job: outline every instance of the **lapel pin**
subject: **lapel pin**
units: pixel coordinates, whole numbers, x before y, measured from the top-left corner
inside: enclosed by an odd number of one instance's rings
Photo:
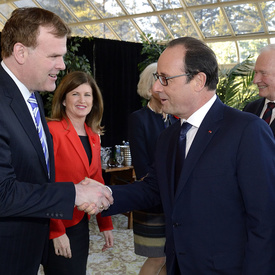
[[[212,131],[210,130],[208,130],[208,133],[212,134]]]

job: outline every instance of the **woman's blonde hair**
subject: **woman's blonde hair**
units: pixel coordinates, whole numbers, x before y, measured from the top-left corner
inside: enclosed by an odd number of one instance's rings
[[[101,92],[94,79],[90,74],[80,71],[75,71],[66,75],[61,81],[56,90],[54,94],[52,105],[52,111],[51,120],[56,120],[61,121],[63,118],[68,119],[66,113],[66,109],[62,102],[66,99],[66,94],[70,92],[79,86],[86,83],[89,84],[92,90],[93,100],[93,106],[91,112],[87,116],[85,122],[94,132],[103,135],[103,127],[101,126],[101,122],[103,114],[103,100]]]
[[[140,75],[140,79],[137,86],[137,93],[142,97],[148,100],[150,100],[151,96],[152,96],[151,89],[155,81],[153,74],[154,73],[157,71],[157,63],[155,62],[156,63],[152,63],[145,68]]]

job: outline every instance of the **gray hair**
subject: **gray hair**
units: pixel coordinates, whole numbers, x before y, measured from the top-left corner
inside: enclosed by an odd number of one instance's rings
[[[155,62],[156,63],[152,63],[146,67],[140,75],[140,79],[137,86],[137,93],[142,97],[148,100],[150,99],[152,95],[151,90],[152,87],[155,82],[155,80],[153,74],[154,73],[157,71],[157,63]]]
[[[268,51],[275,50],[275,44],[268,44],[268,45],[264,47],[261,49],[260,48],[260,53],[262,53]]]

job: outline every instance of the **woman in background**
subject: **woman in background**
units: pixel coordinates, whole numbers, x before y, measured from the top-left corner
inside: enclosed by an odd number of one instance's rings
[[[152,63],[141,73],[137,91],[140,96],[148,100],[147,106],[131,114],[129,118],[129,138],[132,160],[136,175],[138,180],[142,180],[147,174],[153,162],[155,146],[158,137],[161,132],[177,119],[162,112],[162,105],[158,93],[152,92],[152,87],[155,81],[153,75],[157,70],[157,63]],[[133,225],[134,237],[135,253],[142,256],[148,257],[140,271],[139,275],[153,275],[157,274],[162,275],[166,274],[165,257],[164,249],[165,241],[165,221],[162,206],[142,211],[133,211]]]
[[[72,181],[76,183],[80,182],[83,178],[88,177],[98,181],[104,184],[102,176],[100,153],[100,135],[104,129],[100,125],[103,113],[103,102],[101,93],[94,79],[87,73],[77,71],[68,74],[62,80],[54,94],[52,106],[52,117],[48,125],[53,139],[56,177],[56,181]],[[46,275],[85,275],[87,260],[89,252],[89,225],[88,227],[89,216],[75,207],[72,220],[67,220],[51,219],[50,224],[50,242],[48,262],[44,269]],[[113,246],[112,224],[111,217],[102,217],[99,213],[96,217],[100,231],[103,231],[105,242],[102,251]]]

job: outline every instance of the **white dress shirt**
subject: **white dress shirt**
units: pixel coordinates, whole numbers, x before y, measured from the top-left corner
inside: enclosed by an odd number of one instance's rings
[[[214,103],[217,97],[216,94],[210,99],[210,100],[194,113],[190,116],[187,120],[181,119],[181,124],[185,121],[192,125],[192,126],[186,135],[186,146],[185,155],[186,157],[188,153],[192,143],[199,128],[204,118]]]
[[[265,102],[264,106],[260,115],[260,118],[262,118],[264,114],[264,112],[265,112],[267,108],[267,104],[270,102],[273,102],[274,104],[274,101],[271,101],[266,98],[265,101]],[[274,112],[275,107],[272,111],[272,113],[270,121],[269,125],[270,124],[271,124],[275,117],[275,110]]]

